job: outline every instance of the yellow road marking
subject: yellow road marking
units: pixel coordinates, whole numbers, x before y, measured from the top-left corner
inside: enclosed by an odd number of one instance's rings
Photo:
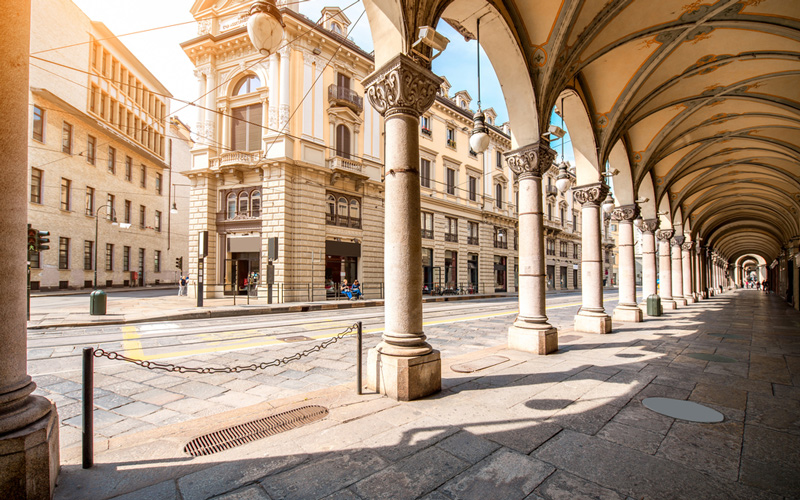
[[[183,351],[157,354],[145,356],[142,351],[140,342],[131,342],[131,349],[138,349],[139,356],[132,355],[132,350],[130,357],[143,360],[155,360],[190,356],[194,355],[237,350],[289,343],[285,341],[274,339],[274,335],[269,335],[270,340],[256,339],[249,341],[245,339],[235,340],[236,345],[232,348],[229,340],[225,346],[217,345]],[[520,313],[518,309],[511,311],[499,312],[468,316],[446,320],[435,320],[424,322],[422,326],[430,326],[503,316]],[[554,309],[578,306],[582,303],[572,303],[550,306],[545,309]],[[324,322],[333,322],[333,319],[325,319],[315,323],[308,323],[301,326],[306,329]],[[364,334],[383,332],[383,327],[362,330]],[[308,337],[315,340],[330,338],[332,334],[328,333]],[[215,334],[201,334],[201,336],[223,335],[230,332],[219,332]],[[124,346],[128,352],[128,336],[126,332]],[[349,324],[339,321],[335,325],[349,326]],[[222,339],[210,341],[214,344],[221,344]],[[132,334],[131,339],[140,338],[139,334]],[[123,331],[131,328],[135,333],[136,327],[124,327]],[[258,330],[246,330],[255,334]],[[607,298],[604,302],[613,299]],[[354,335],[354,332],[347,335]]]
[[[141,342],[138,340],[141,338],[136,327],[132,326],[122,326],[123,338],[123,349],[126,356],[138,359],[143,359],[144,354],[143,354]]]

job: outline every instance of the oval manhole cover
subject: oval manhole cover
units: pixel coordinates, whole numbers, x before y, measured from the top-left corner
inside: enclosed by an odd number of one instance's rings
[[[686,356],[693,358],[706,361],[713,362],[730,363],[734,363],[738,361],[735,359],[719,355],[706,353],[690,353]]]
[[[327,408],[316,405],[310,405],[279,413],[260,419],[230,427],[201,436],[191,440],[184,448],[184,452],[196,457],[213,454],[222,451],[301,426],[324,418],[328,413]]]
[[[642,404],[649,409],[656,412],[670,417],[694,422],[711,423],[722,422],[724,418],[723,414],[708,407],[689,401],[666,398],[653,397],[642,400]]]

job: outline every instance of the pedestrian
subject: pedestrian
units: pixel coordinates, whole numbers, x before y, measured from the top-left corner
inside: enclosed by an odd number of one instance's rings
[[[187,294],[187,287],[188,277],[186,276],[180,276],[179,285],[179,289],[178,296],[184,295],[185,297]]]
[[[341,294],[347,296],[350,300],[354,299],[347,280],[343,279],[341,287]]]
[[[355,279],[351,287],[351,293],[352,297],[351,300],[356,300],[362,297],[362,293],[360,287],[360,285],[358,279]]]

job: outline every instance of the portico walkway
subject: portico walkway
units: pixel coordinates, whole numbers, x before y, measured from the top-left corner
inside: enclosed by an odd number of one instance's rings
[[[373,395],[355,396],[352,386],[344,386],[159,429],[111,441],[109,450],[97,452],[95,469],[81,470],[79,449],[65,450],[56,499],[125,497],[154,499],[237,498],[407,498],[664,498],[797,498],[800,490],[800,314],[774,296],[751,290],[727,292],[641,323],[620,324],[610,336],[561,332],[560,351],[546,357],[497,347],[471,354],[468,359],[443,359],[443,392],[411,403]],[[331,412],[325,420],[207,457],[193,459],[181,453],[184,443],[202,433],[257,418],[277,410],[311,404],[324,405]],[[726,416],[721,424],[700,424],[664,417],[645,408],[640,401],[648,396],[687,399],[716,409]],[[492,355],[508,357],[506,362],[472,374],[453,372],[451,366]],[[692,353],[718,354],[736,361],[724,363],[691,358]]]

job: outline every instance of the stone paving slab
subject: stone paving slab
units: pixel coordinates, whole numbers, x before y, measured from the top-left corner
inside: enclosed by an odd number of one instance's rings
[[[376,395],[356,396],[352,384],[332,386],[310,393],[297,393],[209,416],[200,416],[214,407],[188,413],[207,398],[181,397],[161,409],[189,420],[165,426],[171,415],[164,413],[159,426],[97,442],[96,469],[80,470],[78,447],[64,449],[62,471],[56,499],[91,498],[206,498],[254,499],[297,498],[424,498],[435,500],[462,498],[601,499],[663,498],[756,499],[800,498],[800,401],[795,397],[795,383],[785,380],[793,365],[787,362],[785,372],[757,357],[800,356],[800,342],[764,342],[772,351],[735,358],[748,370],[743,373],[714,373],[707,363],[674,362],[685,352],[699,352],[711,345],[703,332],[748,332],[747,353],[770,335],[765,325],[754,322],[757,311],[775,325],[800,333],[800,316],[769,296],[745,292],[726,293],[639,324],[626,324],[610,335],[587,336],[556,355],[543,357],[504,349],[496,321],[477,323],[497,344],[486,349],[443,358],[443,392],[415,402],[399,402]],[[324,420],[211,456],[191,458],[180,452],[185,442],[203,432],[302,404],[321,404],[331,412]],[[720,424],[701,424],[672,419],[647,410],[640,402],[645,396],[695,400],[724,413],[726,419]],[[468,376],[450,371],[449,366],[493,355],[508,356],[511,361]],[[224,394],[242,389],[232,380],[219,379]],[[643,352],[645,358],[616,356]],[[185,385],[195,379],[180,377]]]

